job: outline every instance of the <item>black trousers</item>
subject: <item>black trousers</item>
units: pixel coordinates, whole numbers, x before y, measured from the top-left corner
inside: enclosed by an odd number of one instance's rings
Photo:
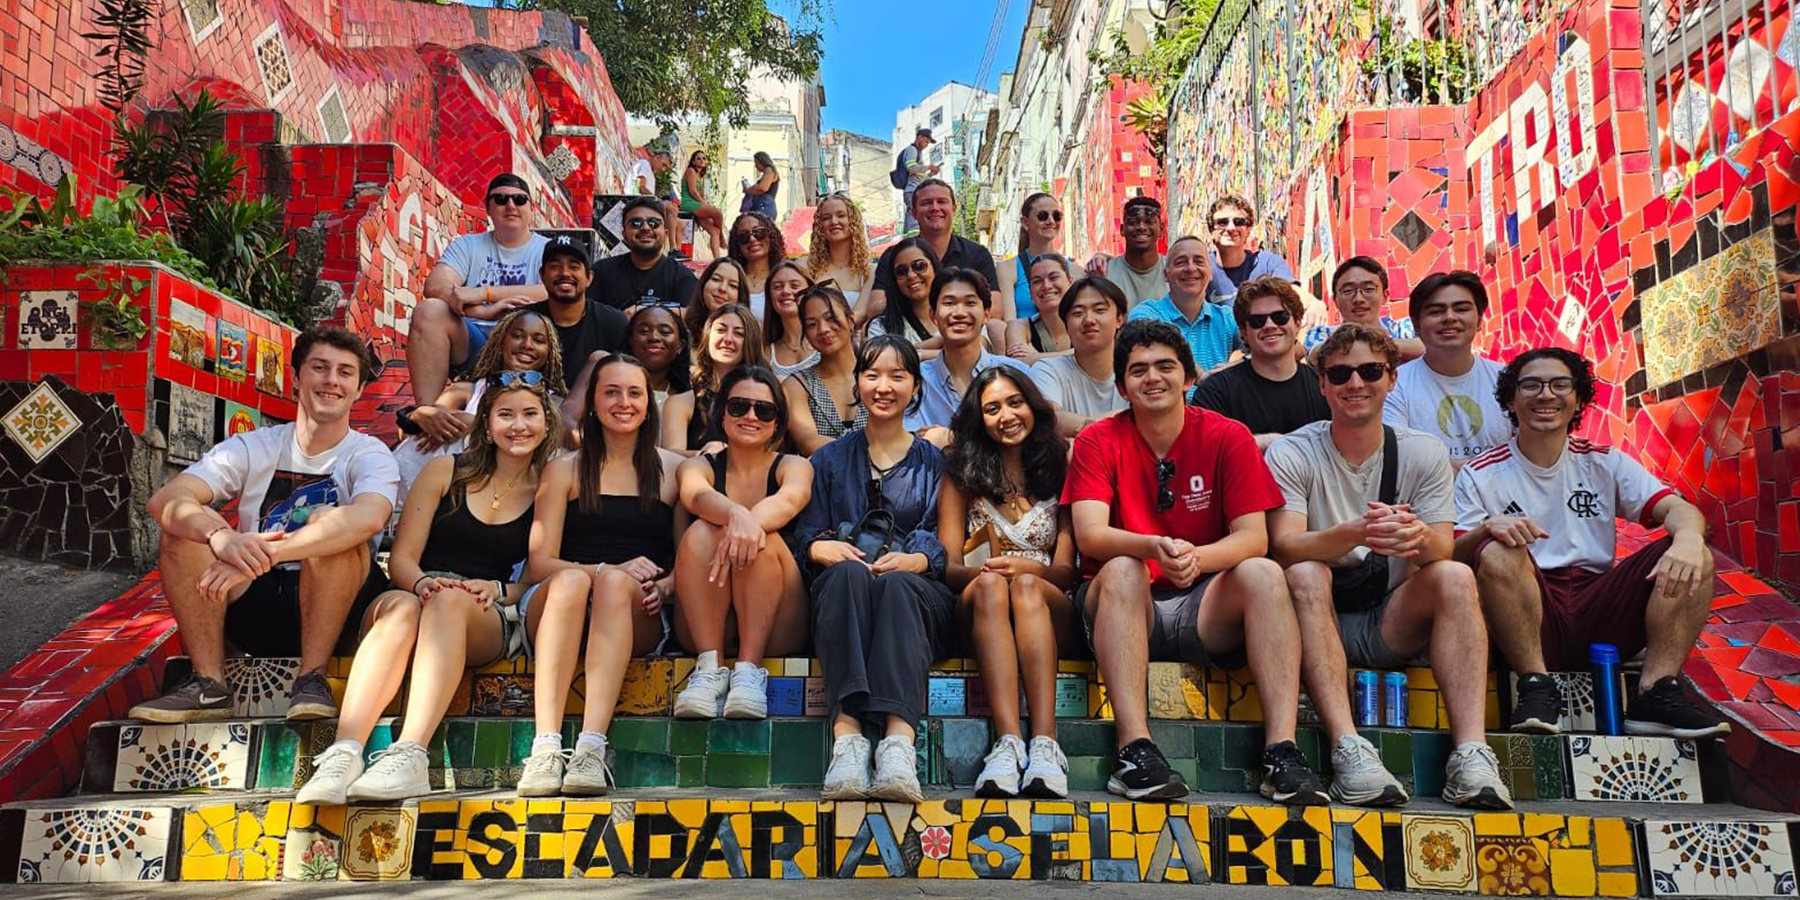
[[[811,589],[814,646],[821,662],[826,692],[834,710],[880,728],[888,715],[898,715],[916,728],[926,706],[926,681],[931,662],[947,653],[954,635],[955,598],[942,582],[909,572],[892,572],[875,577],[863,563],[848,561],[833,565],[816,578]]]

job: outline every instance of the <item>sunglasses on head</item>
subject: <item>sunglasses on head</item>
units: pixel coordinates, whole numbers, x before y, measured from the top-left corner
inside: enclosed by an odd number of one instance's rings
[[[490,381],[502,388],[510,388],[522,386],[529,387],[537,387],[543,383],[545,377],[541,371],[535,370],[507,371],[495,373],[490,376]]]
[[[1035,219],[1041,223],[1053,221],[1059,223],[1063,221],[1063,212],[1059,210],[1040,210],[1035,213]]]
[[[1247,227],[1252,224],[1252,220],[1247,217],[1219,217],[1212,220],[1212,224],[1214,228],[1235,227]]]
[[[769,238],[770,232],[764,227],[759,226],[752,228],[736,232],[736,237],[741,240],[746,240],[765,241]]]
[[[520,193],[494,193],[487,196],[488,202],[500,206],[511,205],[521,207],[528,205],[531,201],[530,195]]]
[[[1293,319],[1287,310],[1280,310],[1269,313],[1257,314],[1246,314],[1246,321],[1250,329],[1261,329],[1266,323],[1271,322],[1277,326],[1285,326]]]
[[[1171,459],[1159,459],[1157,463],[1157,483],[1156,513],[1166,512],[1174,506],[1175,496],[1169,485],[1175,474],[1175,465]]]
[[[1358,375],[1364,383],[1372,383],[1379,380],[1391,370],[1386,362],[1372,362],[1354,366],[1343,364],[1328,366],[1323,370],[1331,385],[1343,385],[1348,383],[1352,374]]]
[[[894,268],[896,273],[907,271],[917,274],[921,274],[931,269],[931,263],[925,259],[917,259],[909,264],[895,264]]]
[[[642,229],[646,228],[653,229],[660,228],[663,224],[663,219],[655,217],[634,217],[627,220],[626,224],[631,228],[636,229]]]
[[[754,412],[755,418],[764,423],[775,422],[778,412],[775,402],[764,400],[757,400],[741,397],[732,397],[725,401],[725,411],[728,416],[736,418],[744,418]]]

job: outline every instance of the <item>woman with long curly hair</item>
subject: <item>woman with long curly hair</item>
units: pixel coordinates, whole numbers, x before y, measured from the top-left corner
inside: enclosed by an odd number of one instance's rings
[[[561,445],[561,423],[545,377],[536,370],[501,371],[486,378],[466,450],[429,460],[408,496],[387,568],[395,588],[379,596],[363,617],[363,634],[350,673],[334,744],[314,758],[315,773],[297,796],[307,804],[339,804],[352,800],[395,800],[429,793],[427,746],[467,668],[510,658],[523,650],[524,628],[518,606],[525,587],[513,574],[526,557],[538,482]],[[363,746],[380,715],[400,689],[410,654],[412,670],[401,735],[364,770]],[[560,730],[560,706],[555,723],[543,727]]]
[[[763,335],[767,345],[768,362],[779,380],[818,362],[819,354],[806,340],[799,310],[799,297],[814,285],[803,266],[794,260],[784,260],[772,269],[767,282],[768,299],[762,316]]]
[[[951,422],[953,442],[948,452],[938,507],[938,535],[947,552],[946,581],[959,594],[958,618],[971,639],[992,707],[997,739],[975,784],[978,796],[1067,796],[1067,762],[1055,738],[1055,682],[1059,647],[1075,647],[1078,636],[1074,606],[1066,592],[1075,586],[1075,555],[1069,514],[1058,505],[1067,467],[1068,445],[1055,431],[1055,410],[1025,374],[998,365],[976,375]],[[1018,699],[1022,668],[1033,734],[1029,747],[1022,741]]]
[[[832,281],[854,310],[860,299],[871,290],[876,266],[870,251],[865,223],[860,208],[841,192],[826,197],[818,205],[808,243],[808,253],[805,260],[808,275],[815,284]]]
[[[766,281],[774,267],[786,259],[785,242],[780,230],[769,216],[754,212],[744,212],[733,221],[730,231],[728,247],[730,256],[742,269],[749,294],[748,303],[754,315],[760,320],[765,305]]]
[[[669,396],[662,409],[661,446],[686,457],[707,448],[707,444],[722,438],[711,431],[712,401],[725,375],[741,365],[767,365],[766,352],[759,325],[748,309],[740,304],[727,304],[711,314],[697,339],[699,348],[689,391]]]

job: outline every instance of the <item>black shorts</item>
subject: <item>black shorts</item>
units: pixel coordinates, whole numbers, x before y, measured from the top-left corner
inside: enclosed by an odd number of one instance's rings
[[[1184,662],[1200,667],[1211,665],[1226,669],[1240,669],[1247,664],[1246,648],[1242,645],[1224,652],[1214,652],[1203,646],[1197,631],[1197,619],[1202,597],[1211,580],[1220,573],[1208,573],[1186,589],[1151,590],[1152,614],[1148,637],[1148,657],[1149,661]],[[1081,615],[1089,647],[1097,652],[1093,645],[1093,620],[1087,609],[1086,595],[1092,582],[1088,581],[1079,586],[1074,593],[1074,601]]]
[[[252,657],[296,657],[300,655],[301,616],[299,602],[301,571],[294,569],[274,569],[252,581],[242,595],[227,608],[223,634],[230,645]],[[352,603],[333,654],[346,656],[354,653],[360,630],[357,625],[374,599],[391,586],[386,574],[372,556],[369,572]]]

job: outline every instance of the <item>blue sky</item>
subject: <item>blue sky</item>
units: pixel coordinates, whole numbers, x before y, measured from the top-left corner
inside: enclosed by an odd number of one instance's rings
[[[835,21],[827,24],[822,75],[827,104],[822,113],[824,129],[840,128],[884,139],[891,136],[895,110],[917,102],[947,80],[975,83],[992,18],[1000,6],[1008,8],[988,75],[978,87],[994,90],[1001,74],[1013,65],[1030,0],[911,0],[895,4],[879,0],[835,0]]]

